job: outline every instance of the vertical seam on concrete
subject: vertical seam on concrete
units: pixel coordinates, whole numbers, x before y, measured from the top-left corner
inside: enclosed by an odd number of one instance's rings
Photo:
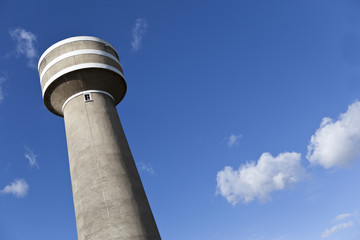
[[[99,163],[98,159],[98,155],[95,144],[94,143],[94,138],[92,129],[91,124],[88,113],[87,106],[85,106],[89,103],[84,102],[85,107],[86,115],[89,125],[91,137],[92,145],[93,145],[96,158],[96,165],[98,173],[99,178],[100,180],[101,188],[105,204],[107,212],[107,214],[110,226],[111,226],[111,220],[109,212],[109,208],[108,208],[106,196],[105,192],[103,188],[102,175],[98,165]]]

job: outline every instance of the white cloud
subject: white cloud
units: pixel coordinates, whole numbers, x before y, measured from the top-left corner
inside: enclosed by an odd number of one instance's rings
[[[22,28],[18,28],[11,30],[9,33],[12,38],[12,39],[16,41],[16,53],[20,55],[24,55],[28,60],[28,66],[31,67],[36,67],[36,65],[35,61],[38,55],[35,46],[36,39],[36,35]]]
[[[153,168],[150,164],[146,164],[142,162],[138,163],[138,166],[141,171],[144,171],[149,173],[153,175],[156,174]]]
[[[265,201],[271,198],[270,194],[275,191],[282,190],[301,180],[305,173],[304,169],[301,165],[301,154],[294,152],[286,152],[274,157],[269,153],[263,153],[257,162],[251,162],[240,166],[238,170],[235,170],[231,167],[227,166],[222,170],[217,173],[217,193],[226,198],[228,202],[234,205],[240,202],[248,203],[256,199],[259,201]]]
[[[37,162],[37,157],[31,149],[25,146],[25,153],[24,155],[26,159],[28,159],[30,166],[32,167],[36,166],[39,170],[39,166]]]
[[[24,179],[16,179],[15,181],[5,187],[4,189],[0,190],[0,193],[5,194],[12,194],[17,197],[20,198],[21,198],[27,195],[29,189],[29,185],[27,183]]]
[[[346,229],[354,225],[353,221],[347,221],[349,222],[342,223],[335,225],[329,229],[327,229],[323,232],[321,236],[322,238],[326,238],[338,231]]]
[[[147,26],[148,27],[146,19],[142,18],[138,18],[137,20],[136,18],[135,24],[132,30],[132,40],[131,44],[133,52],[134,51],[138,51],[141,47],[141,42],[143,37],[147,30]]]
[[[227,144],[229,148],[230,148],[238,144],[238,140],[242,137],[241,133],[240,135],[231,134],[230,136],[226,138],[227,140]]]
[[[340,115],[338,120],[334,121],[329,118],[324,118],[319,128],[311,138],[308,148],[307,158],[313,165],[320,165],[326,168],[329,168],[337,166],[349,166],[360,154],[360,102],[356,101],[349,106],[347,112]]]

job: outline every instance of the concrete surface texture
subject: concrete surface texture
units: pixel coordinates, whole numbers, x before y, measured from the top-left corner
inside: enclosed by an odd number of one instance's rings
[[[74,38],[66,39],[52,46],[44,53],[39,62],[39,71],[44,101],[47,108],[56,115],[64,116],[74,203],[78,235],[78,240],[126,240],[156,240],[161,239],[151,210],[115,107],[124,97],[126,90],[126,84],[116,51],[112,46],[103,40],[91,37],[76,37]]]

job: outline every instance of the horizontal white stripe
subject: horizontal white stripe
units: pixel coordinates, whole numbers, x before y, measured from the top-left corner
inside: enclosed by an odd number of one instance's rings
[[[82,91],[73,95],[67,99],[64,103],[62,107],[62,112],[64,112],[64,109],[67,103],[74,98],[80,95],[82,95],[88,93],[101,93],[107,95],[112,98],[113,101],[115,101],[113,96],[109,93],[105,91],[97,90],[85,90],[87,91]]]
[[[110,47],[117,53],[114,47],[109,43],[104,40],[101,39],[96,37],[86,36],[79,36],[77,37],[73,37],[65,39],[54,44],[47,49],[41,56],[38,63],[38,70],[40,65],[40,64],[45,56],[51,51],[56,48],[62,45],[72,42],[77,41],[81,41],[85,40],[92,41],[100,42]]]
[[[68,73],[74,71],[87,68],[99,68],[111,70],[119,75],[124,79],[125,79],[122,73],[117,69],[111,66],[106,64],[94,63],[83,63],[85,64],[80,64],[69,67],[64,69],[60,71],[54,75],[48,80],[43,88],[43,95],[42,93],[43,97],[45,93],[50,84],[63,75]]]
[[[57,63],[62,60],[66,58],[71,57],[76,55],[89,54],[94,54],[108,57],[112,59],[118,63],[120,65],[121,65],[119,61],[116,57],[111,54],[104,51],[91,49],[85,49],[81,50],[78,50],[65,53],[54,59],[48,64],[46,66],[43,70],[40,77],[40,82],[41,82],[43,77],[48,70],[50,68]]]

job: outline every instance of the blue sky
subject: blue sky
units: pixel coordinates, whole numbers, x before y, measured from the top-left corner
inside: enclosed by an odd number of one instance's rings
[[[84,35],[100,37],[111,43],[118,51],[128,86],[128,93],[117,108],[160,232],[163,239],[178,240],[321,240],[360,240],[360,195],[357,185],[360,181],[360,101],[360,36],[360,0],[331,1],[327,0],[177,1],[41,1],[1,0],[0,5],[0,236],[1,240],[77,239],[63,119],[50,113],[43,104],[36,65],[39,57],[49,46],[65,38]]]

